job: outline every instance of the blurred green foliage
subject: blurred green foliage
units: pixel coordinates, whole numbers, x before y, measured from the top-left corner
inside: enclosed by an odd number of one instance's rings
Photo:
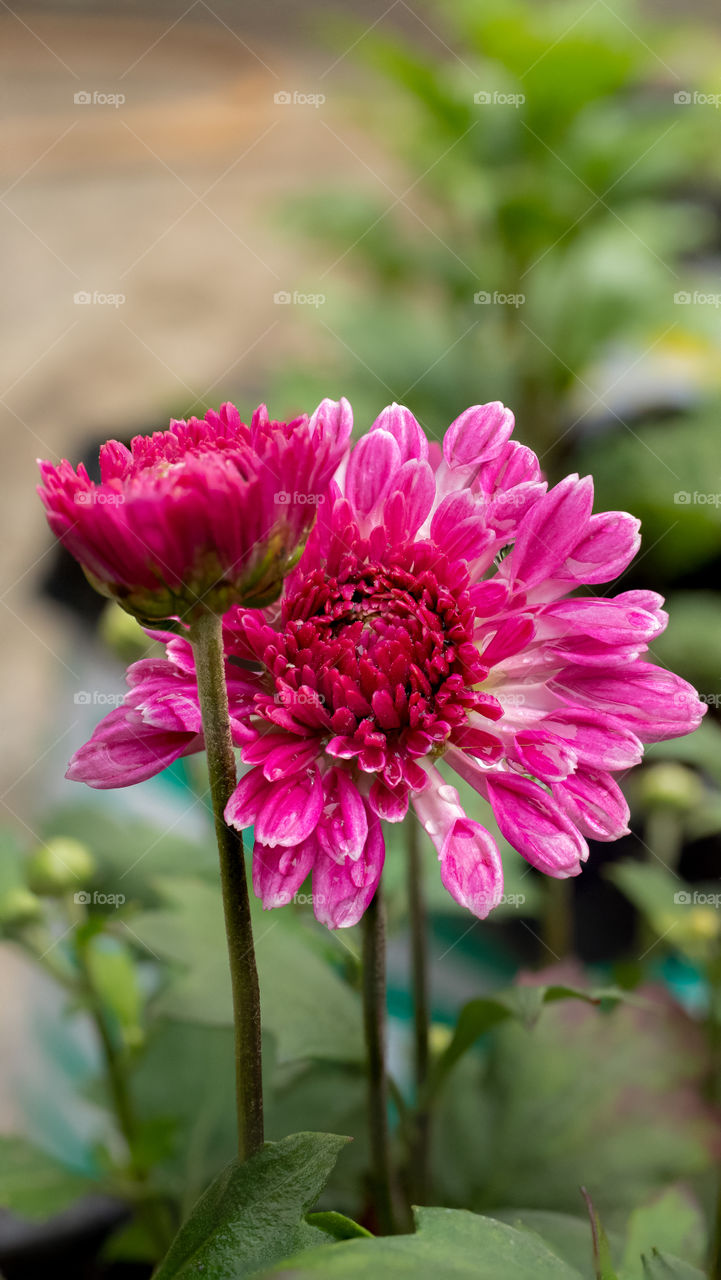
[[[369,196],[365,165],[361,190],[321,190],[294,204],[285,217],[322,246],[320,283],[330,299],[319,317],[330,336],[321,374],[293,369],[286,389],[296,398],[328,393],[328,361],[335,359],[338,382],[366,417],[391,398],[407,401],[436,435],[466,404],[501,398],[515,409],[522,438],[552,459],[572,424],[601,416],[613,419],[618,407],[606,393],[601,362],[613,356],[631,366],[651,347],[661,359],[688,330],[700,360],[708,352],[717,323],[713,308],[676,305],[674,294],[698,282],[689,260],[712,247],[719,228],[714,206],[719,171],[714,110],[707,106],[674,102],[684,72],[694,86],[715,83],[721,56],[708,32],[702,43],[692,30],[654,22],[633,5],[537,4],[530,0],[460,0],[451,7],[438,1],[422,5],[416,39],[390,35],[384,22],[359,38],[353,55],[366,66],[365,105],[351,109],[394,160],[393,179],[378,176],[379,196]]]

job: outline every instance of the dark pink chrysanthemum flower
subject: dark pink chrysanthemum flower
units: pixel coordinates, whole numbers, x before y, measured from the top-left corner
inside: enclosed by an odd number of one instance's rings
[[[153,620],[188,615],[197,604],[221,613],[237,602],[256,607],[278,598],[283,575],[296,563],[315,516],[315,504],[324,492],[346,444],[353,422],[343,401],[329,420],[325,411],[287,423],[271,421],[263,404],[246,427],[232,403],[207,413],[204,420],[172,421],[168,431],[133,438],[130,448],[111,440],[100,449],[101,484],[91,482],[83,465],[39,463],[44,486],[38,489],[51,529],[82,566],[93,585],[139,617]]]
[[[649,643],[667,624],[660,597],[651,591],[627,591],[613,597],[569,593],[616,578],[639,549],[638,521],[623,512],[592,514],[593,482],[571,475],[548,492],[532,451],[509,440],[514,417],[497,402],[468,409],[449,427],[440,453],[408,410],[395,405],[385,410],[339,466],[301,560],[272,610],[233,609],[224,620],[233,734],[247,768],[226,810],[227,821],[240,828],[255,826],[254,886],[267,908],[288,903],[312,871],[314,911],[331,928],[357,923],[376,890],[385,856],[381,821],[400,822],[411,804],[439,854],[443,884],[458,901],[483,918],[502,898],[502,867],[493,836],[462,809],[457,793],[436,767],[441,759],[489,802],[503,836],[536,868],[560,878],[578,874],[588,853],[585,837],[611,841],[627,831],[628,808],[614,776],[641,761],[643,743],[681,735],[698,726],[705,708],[687,682],[642,659]],[[135,664],[125,705],[110,715],[72,761],[68,775],[99,787],[125,785],[153,774],[183,753],[202,749],[192,653],[186,641],[170,637],[166,659]]]

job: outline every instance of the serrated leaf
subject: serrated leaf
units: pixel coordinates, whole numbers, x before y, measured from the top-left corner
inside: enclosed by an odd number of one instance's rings
[[[494,1211],[493,1216],[518,1229],[535,1233],[564,1261],[578,1270],[584,1280],[595,1280],[596,1274],[592,1256],[592,1244],[588,1218],[542,1210],[521,1210]],[[621,1257],[623,1243],[621,1238],[609,1232],[608,1236],[612,1256]]]
[[[244,1164],[234,1160],[207,1189],[185,1222],[156,1273],[153,1280],[177,1280],[202,1275],[214,1280],[240,1280],[292,1253],[312,1246],[328,1238],[302,1220],[323,1188],[339,1154],[348,1139],[336,1135],[301,1133],[267,1145]]]
[[[98,1189],[97,1184],[66,1168],[44,1152],[21,1138],[1,1137],[0,1142],[0,1206],[23,1218],[34,1220],[44,1220],[61,1212],[82,1196]]]
[[[706,1280],[705,1274],[692,1265],[670,1255],[653,1250],[652,1255],[643,1257],[643,1280]]]
[[[596,1206],[611,1230],[624,1229],[630,1209],[667,1187],[670,1179],[693,1178],[712,1167],[719,1129],[716,1115],[701,1097],[708,1064],[702,1030],[667,997],[650,991],[642,1006],[622,1003],[608,1016],[600,1017],[585,1002],[570,1000],[548,1006],[532,1030],[511,1018],[492,1031],[483,1057],[467,1055],[459,1062],[440,1095],[434,1133],[435,1194],[447,1203],[466,1204],[480,1212],[494,1212],[498,1206],[578,1213],[578,1185],[589,1186]]]
[[[256,954],[262,995],[264,1028],[275,1036],[279,1061],[316,1057],[339,1061],[360,1061],[363,1057],[360,1004],[357,996],[303,938],[303,927],[280,910],[264,915],[254,903],[253,912]],[[172,963],[176,971],[157,1004],[157,1012],[168,1017],[220,1026],[232,1025],[232,1004],[220,889],[202,881],[180,878],[158,880],[155,887],[167,905],[160,909],[132,918],[132,933],[153,954]]]
[[[263,1280],[309,1280],[313,1277],[326,1277],[330,1280],[402,1280],[440,1280],[502,1280],[580,1280],[579,1272],[565,1263],[539,1239],[524,1231],[518,1231],[500,1222],[462,1210],[423,1208],[415,1211],[416,1234],[346,1241],[321,1250],[313,1249],[262,1272]]]
[[[462,1008],[451,1041],[435,1064],[431,1080],[431,1093],[438,1089],[453,1066],[484,1034],[509,1018],[516,1018],[528,1028],[535,1024],[545,1005],[568,999],[580,1000],[590,1004],[609,1007],[628,998],[627,993],[613,987],[591,990],[558,984],[540,986],[520,984],[508,991],[470,1001]]]
[[[621,1280],[644,1280],[642,1254],[649,1254],[652,1249],[667,1251],[695,1263],[702,1262],[706,1249],[706,1229],[703,1213],[691,1194],[682,1188],[669,1188],[644,1206],[635,1209],[630,1216],[621,1272]]]

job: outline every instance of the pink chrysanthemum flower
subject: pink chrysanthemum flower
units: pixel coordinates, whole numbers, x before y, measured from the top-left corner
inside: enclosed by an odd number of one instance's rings
[[[283,577],[298,560],[321,498],[349,437],[352,421],[341,403],[331,420],[302,417],[287,424],[270,420],[265,405],[258,406],[249,427],[242,423],[235,405],[225,404],[202,420],[172,421],[168,431],[133,438],[130,449],[114,440],[100,449],[101,484],[92,483],[84,466],[39,462],[43,483],[39,490],[52,531],[80,563],[94,586],[140,618],[154,620],[189,615],[197,606],[223,613],[235,602],[260,607],[279,597]]]
[[[547,493],[536,456],[510,439],[514,418],[500,403],[468,408],[449,428],[440,453],[407,409],[394,405],[384,411],[339,467],[299,565],[285,582],[281,601],[270,611],[235,609],[226,616],[225,645],[234,736],[247,769],[225,811],[229,824],[255,828],[254,887],[268,908],[288,903],[312,871],[314,910],[330,928],[357,923],[376,890],[385,857],[382,821],[398,822],[412,804],[440,859],[442,881],[454,898],[483,918],[502,897],[502,864],[492,835],[466,813],[436,765],[442,760],[489,802],[503,836],[535,867],[559,879],[578,874],[588,854],[586,837],[609,841],[627,832],[628,808],[614,775],[640,762],[644,743],[687,733],[699,724],[705,708],[687,682],[641,658],[667,621],[654,592],[628,591],[611,598],[570,592],[616,578],[639,549],[638,521],[623,512],[592,514],[592,481],[571,475]],[[166,659],[135,664],[125,705],[110,715],[75,757],[67,775],[100,787],[123,785],[150,776],[179,755],[202,748],[192,653],[186,641],[170,637]]]

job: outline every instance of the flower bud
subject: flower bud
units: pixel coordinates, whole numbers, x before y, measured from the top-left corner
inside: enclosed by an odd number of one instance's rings
[[[27,869],[27,883],[33,893],[41,896],[58,897],[74,890],[90,881],[95,873],[95,862],[87,847],[74,838],[60,836],[52,839],[46,844],[37,848],[30,857]]]
[[[38,922],[42,917],[42,905],[37,896],[25,887],[21,886],[14,886],[0,896],[0,928],[10,931],[14,931]]]
[[[638,796],[641,804],[645,810],[664,807],[680,814],[688,813],[701,803],[703,796],[703,786],[695,772],[687,766],[670,761],[654,764],[644,769],[639,780]]]

